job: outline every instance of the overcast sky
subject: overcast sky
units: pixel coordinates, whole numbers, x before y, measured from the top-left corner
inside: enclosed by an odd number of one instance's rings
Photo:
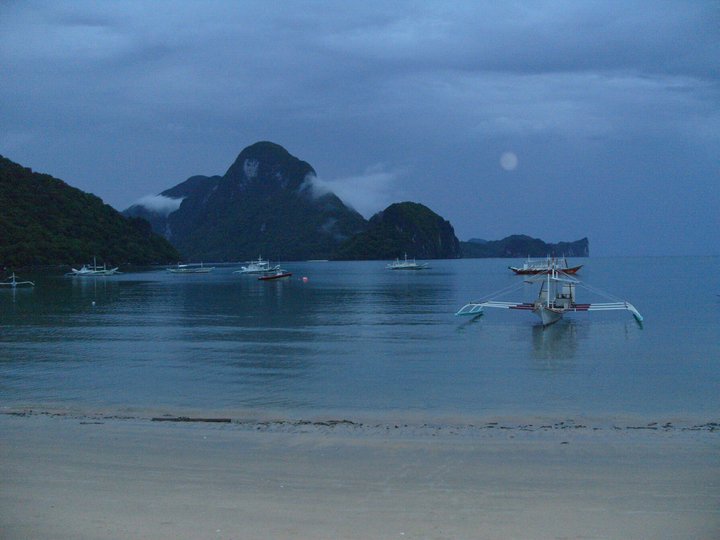
[[[224,174],[242,149],[260,140],[274,141],[314,167],[321,182],[367,217],[391,203],[408,200],[425,204],[452,223],[459,238],[497,239],[520,232],[552,242],[590,237],[591,255],[720,255],[720,1],[515,2],[289,1],[105,2],[4,0],[0,2],[0,154],[97,195],[120,211],[144,196],[158,193],[196,174]]]

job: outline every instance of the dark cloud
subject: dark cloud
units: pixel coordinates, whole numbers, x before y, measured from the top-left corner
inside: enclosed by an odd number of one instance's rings
[[[451,220],[460,237],[496,238],[519,231],[554,241],[590,235],[593,253],[698,253],[707,250],[707,231],[718,226],[717,154],[720,149],[720,5],[716,2],[318,2],[13,2],[0,4],[0,125],[0,152],[21,163],[56,175],[122,209],[144,195],[155,194],[194,174],[222,174],[242,148],[258,140],[273,140],[317,169],[319,186],[335,190],[366,213],[393,200],[417,199]],[[499,158],[509,151],[518,157],[517,168],[503,168]],[[563,220],[552,218],[562,208]]]

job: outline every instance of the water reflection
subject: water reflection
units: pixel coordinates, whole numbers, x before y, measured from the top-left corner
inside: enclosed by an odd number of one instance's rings
[[[101,303],[106,303],[115,299],[119,293],[120,289],[119,283],[111,277],[75,277],[66,279],[71,283],[71,298],[85,307],[89,306],[94,307]]]
[[[222,387],[217,394],[223,396],[227,404],[234,406],[263,402],[269,405],[284,401],[289,406],[298,406],[297,396],[292,396],[288,389],[316,370],[317,359],[316,346],[318,326],[314,310],[309,308],[307,287],[299,280],[260,282],[253,276],[219,276],[203,281],[165,282],[149,286],[151,294],[138,294],[137,302],[151,302],[143,307],[143,311],[163,314],[154,320],[155,330],[172,349],[173,375],[187,394],[197,393],[196,389],[188,389],[188,378],[193,378],[206,392],[215,385]]]
[[[564,319],[546,328],[539,324],[532,327],[532,357],[539,362],[535,365],[541,369],[566,369],[571,366],[578,349],[578,337],[579,329],[576,321]]]
[[[513,283],[502,261],[438,261],[437,270],[408,274],[387,271],[379,263],[350,263],[298,264],[292,279],[267,283],[220,268],[206,276],[180,277],[157,271],[101,279],[33,278],[37,287],[28,294],[0,295],[0,385],[5,401],[43,401],[72,400],[106,404],[217,407],[351,408],[380,410],[401,409],[461,411],[511,407],[541,409],[547,405],[592,404],[594,399],[610,403],[631,399],[638,407],[655,399],[643,388],[665,388],[671,394],[679,383],[696,402],[717,404],[715,363],[703,360],[718,356],[717,314],[656,314],[643,332],[620,314],[578,314],[543,330],[529,314],[498,310],[474,320],[454,317],[455,309],[482,290],[496,290]],[[657,289],[631,277],[647,268],[639,264],[635,274],[625,266],[619,276],[643,294],[636,293],[637,305],[650,305]],[[672,338],[680,323],[691,339],[679,340]],[[602,378],[604,393],[590,392]],[[677,358],[687,359],[679,370]]]
[[[2,287],[4,288],[0,288],[0,298],[3,302],[7,299],[14,304],[18,301],[18,298],[22,299],[29,296],[33,293],[33,288],[14,287],[10,287],[6,288]]]

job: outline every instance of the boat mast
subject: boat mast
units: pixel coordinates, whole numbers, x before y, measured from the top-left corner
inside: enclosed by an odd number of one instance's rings
[[[551,263],[550,271],[546,274],[548,275],[547,288],[546,301],[546,305],[549,309],[550,305],[550,301],[551,289],[550,291],[551,283],[551,273],[555,271]]]

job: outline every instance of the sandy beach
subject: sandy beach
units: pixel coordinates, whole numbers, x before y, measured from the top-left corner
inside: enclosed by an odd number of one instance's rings
[[[711,539],[720,537],[720,434],[713,428],[600,429],[589,426],[532,427],[490,423],[479,429],[383,425],[366,426],[347,422],[244,423],[154,422],[149,418],[78,417],[43,414],[1,414],[0,419],[0,527],[3,539],[143,539],[526,539]]]

